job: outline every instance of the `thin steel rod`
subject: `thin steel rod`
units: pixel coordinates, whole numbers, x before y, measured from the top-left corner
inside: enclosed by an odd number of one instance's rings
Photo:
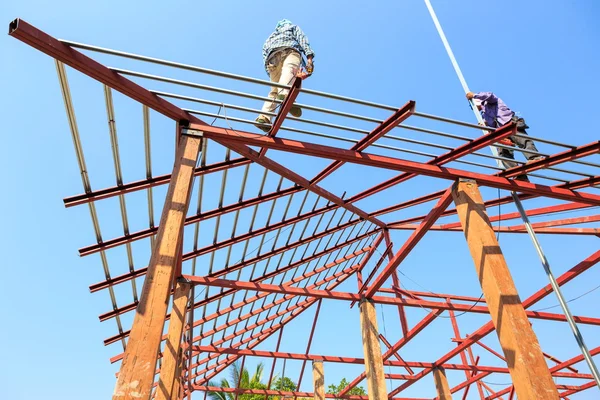
[[[315,136],[354,143],[360,142],[359,140],[333,135],[320,133],[283,126],[279,130],[283,130]],[[192,114],[200,115],[212,118],[223,119],[230,121],[253,125],[255,121],[230,116],[226,117],[222,115],[196,110],[184,108],[181,109]],[[406,153],[429,157],[436,157],[435,154],[428,153],[386,145],[375,143],[373,147],[381,148]],[[387,135],[386,138],[415,143],[436,148],[451,149],[451,147],[439,145],[431,143]],[[487,155],[474,151],[471,155],[503,161],[513,161],[519,164],[526,164],[517,160],[512,160],[498,155],[494,156]],[[453,160],[453,162],[501,171],[502,169],[498,167],[492,167],[488,165],[462,160]],[[587,177],[592,175],[568,170],[551,167],[544,169],[551,170],[555,170],[559,172],[564,172]],[[529,175],[553,181],[563,182],[564,184],[570,180],[560,179],[538,174],[529,174]],[[514,149],[517,151],[525,151],[521,149]],[[367,133],[366,130],[360,133]],[[511,147],[506,147],[512,149]]]
[[[272,87],[286,88],[289,89],[292,85],[286,85],[236,74],[224,72],[196,66],[131,53],[65,40],[59,40],[63,43],[72,47],[112,55],[168,66],[221,77],[231,79]],[[303,88],[299,90],[304,93],[343,101],[391,111],[397,110],[397,107],[334,94],[310,89]],[[413,115],[429,119],[441,121],[470,128],[482,130],[494,130],[489,127],[484,127],[466,122],[444,117],[429,114],[421,112],[418,112]],[[573,148],[573,146],[549,140],[527,136],[534,140],[543,141],[549,144],[567,148]],[[453,66],[459,68],[452,53]],[[443,41],[448,50],[449,45],[444,35]],[[463,88],[467,87],[464,77],[461,81]],[[436,26],[440,24],[435,18]],[[321,110],[325,112],[330,110]],[[353,116],[349,114],[346,116]]]
[[[87,194],[92,191],[78,128],[73,105],[65,65],[61,62],[55,59],[55,64],[67,115],[72,138],[80,172],[84,190]],[[92,201],[88,206],[96,238],[98,243],[102,242],[102,236],[95,205]],[[106,281],[111,279],[110,269],[105,251],[101,251],[100,256]],[[119,310],[114,289],[111,287],[109,291],[113,312]],[[115,318],[119,334],[123,334],[123,329],[120,316],[116,314]],[[120,340],[124,351],[126,344],[124,339]]]
[[[266,97],[246,93],[242,92],[214,87],[191,82],[184,81],[145,73],[118,68],[110,67],[109,69],[120,74],[132,76],[168,83],[191,87],[198,89],[216,92],[234,96],[249,98],[257,100],[273,100]],[[433,134],[465,140],[472,140],[463,136],[434,131],[422,128],[418,128],[401,124],[397,127]],[[533,140],[542,141],[559,146],[571,149],[575,147],[573,145],[561,144],[529,135],[526,137]],[[476,127],[481,130],[488,131],[492,131],[496,128],[487,127],[471,124],[460,121],[453,122],[463,126]],[[322,125],[325,124],[318,121],[310,121],[302,119],[298,119],[298,121]],[[509,147],[512,151],[524,152],[520,148]],[[320,109],[318,111],[332,114],[331,110]],[[396,107],[385,107],[386,110],[397,111]],[[309,106],[302,104],[298,104],[299,107],[308,108]],[[357,131],[356,128],[345,127],[350,130]],[[599,168],[600,165],[590,164]],[[448,119],[443,119],[447,121],[453,121]],[[384,121],[382,119],[379,123]],[[156,91],[154,93],[159,94]],[[586,165],[590,165],[588,162]]]

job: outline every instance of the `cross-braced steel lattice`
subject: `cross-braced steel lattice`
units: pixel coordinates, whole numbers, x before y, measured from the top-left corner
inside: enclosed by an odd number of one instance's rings
[[[500,158],[485,153],[486,146],[507,147],[497,142],[516,133],[514,124],[495,129],[419,112],[413,100],[399,108],[302,88],[300,78],[288,86],[208,69],[56,39],[19,19],[10,24],[9,34],[54,58],[85,192],[65,199],[65,207],[88,205],[97,242],[80,249],[81,257],[99,253],[105,279],[90,286],[91,292],[108,291],[112,308],[100,316],[100,321],[116,320],[117,332],[105,340],[105,346],[120,342],[123,350],[110,360],[121,363],[114,399],[148,398],[175,399],[206,391],[305,397],[366,398],[347,394],[366,377],[370,399],[403,398],[403,391],[432,373],[440,400],[460,392],[465,399],[473,385],[479,398],[564,398],[596,386],[593,375],[577,370],[582,354],[564,361],[542,351],[528,320],[568,321],[566,315],[530,309],[553,292],[551,284],[520,300],[494,233],[527,234],[526,225],[494,225],[521,217],[517,211],[488,217],[485,209],[514,202],[512,195],[483,202],[479,186],[516,192],[519,200],[537,199],[536,206],[525,211],[528,217],[544,216],[545,220],[531,224],[536,234],[599,236],[599,230],[588,225],[600,221],[599,166],[593,159],[600,151],[600,142],[574,146],[534,137],[536,141],[562,150],[506,171],[484,162]],[[401,284],[397,269],[428,231],[464,232],[482,288],[482,297],[409,290]],[[274,372],[271,368],[268,389],[210,387],[208,382],[237,360],[249,357],[302,360],[301,381],[307,361],[313,362],[314,392],[270,390]],[[310,353],[311,343],[323,299],[359,303],[364,358]],[[88,170],[65,65],[102,83],[112,155],[99,155],[101,148],[88,148],[96,165]],[[197,77],[206,75],[248,86],[273,86],[291,89],[285,100],[279,101],[271,130],[266,134],[250,133],[236,127],[254,128],[255,120],[241,117],[261,112],[251,105],[271,98],[199,83]],[[441,316],[449,317],[457,347],[428,361],[406,361],[398,352]],[[339,179],[348,166],[374,167],[394,175],[373,186],[340,196],[325,188],[332,173]],[[322,394],[322,363],[365,364],[365,371],[336,396]],[[305,353],[279,352],[285,325],[310,308],[316,310]],[[139,130],[139,155],[121,153],[115,115],[118,104],[128,111],[140,104],[138,125],[127,125],[129,142],[132,126]],[[423,192],[445,181],[441,190],[374,210],[371,206],[384,200],[386,191],[428,176]],[[374,303],[396,307],[403,337],[394,344],[378,331]],[[491,315],[491,320],[468,335],[461,335],[455,313]],[[599,250],[556,278],[561,287],[600,262]],[[287,116],[298,96],[324,99],[332,108],[296,103],[313,119]],[[485,135],[473,137],[405,124],[409,118]],[[165,76],[115,67],[106,67],[78,50],[130,67],[140,65],[151,71],[162,71]],[[92,184],[92,168],[114,169],[116,181]],[[495,392],[483,379],[495,373],[513,382]],[[121,220],[120,230],[107,235],[99,229],[104,213],[107,221]],[[428,309],[426,316],[411,326],[405,314],[408,308]],[[464,381],[451,388],[446,377],[445,370],[464,370]],[[125,179],[124,155],[128,163],[140,166],[137,180]],[[496,330],[502,354],[481,341]],[[411,236],[399,246],[393,244],[390,232],[409,231]],[[494,355],[496,365],[481,365],[475,350]],[[355,292],[334,290],[350,277],[358,282]],[[574,316],[577,324],[600,325],[600,318]],[[269,351],[256,348],[273,335],[277,346]],[[113,256],[127,259],[125,269],[108,265]],[[87,86],[81,108],[95,105]],[[399,136],[405,130],[438,142]],[[344,190],[354,191],[352,176],[345,176]],[[385,379],[394,380],[395,387],[388,393]],[[511,179],[527,173],[532,182]],[[152,148],[160,150],[160,159],[151,158]],[[576,217],[562,218],[566,211],[578,212]],[[274,160],[290,153],[289,163]],[[385,373],[384,366],[396,367],[396,373]],[[570,379],[568,385],[553,382],[558,378]],[[346,123],[322,121],[324,115]],[[185,80],[172,78],[177,72],[189,77]],[[157,165],[169,173],[156,176]],[[200,98],[198,92],[213,96],[215,100]],[[140,267],[139,259],[148,259],[148,266]],[[91,83],[77,74],[77,83]],[[387,112],[388,118],[367,116]],[[147,90],[144,85],[154,85],[161,90]],[[163,209],[159,222],[154,211]],[[106,206],[111,197],[119,202]],[[600,346],[589,350],[595,356]]]

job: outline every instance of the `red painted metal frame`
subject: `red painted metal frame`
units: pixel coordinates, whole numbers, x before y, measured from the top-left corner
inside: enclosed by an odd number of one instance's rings
[[[366,149],[394,128],[410,117],[414,113],[415,107],[415,101],[410,101],[400,108],[391,116],[379,125],[354,145],[350,150],[360,152]],[[312,179],[310,184],[317,184],[343,165],[343,161],[334,161]]]
[[[276,118],[268,135],[272,137],[276,135],[283,122],[287,116],[295,101],[300,91],[302,83],[302,78],[296,77],[292,83],[291,87],[288,94],[283,101],[280,106],[280,110]]]
[[[195,128],[203,131],[209,126],[198,118],[182,110],[176,106],[90,58],[64,44],[22,20],[18,19],[10,23],[9,34],[18,39],[62,62],[160,113],[176,121],[181,121],[193,123]],[[353,212],[383,228],[385,224],[356,207],[345,203],[342,199],[316,185],[312,185],[304,178],[266,157],[259,157],[259,154],[242,145],[243,146],[227,146],[240,154],[252,152],[252,161],[256,162],[336,204],[341,207]]]
[[[374,266],[371,272],[366,279],[359,289],[358,294],[362,293],[367,289],[370,282],[373,278],[377,272],[379,268],[387,256],[392,250],[393,246],[393,243],[389,243],[387,247],[381,255],[379,259]]]
[[[578,203],[568,203],[551,206],[542,207],[526,210],[526,214],[530,217],[535,216],[549,215],[555,213],[580,210],[591,207],[590,205]],[[520,218],[520,214],[517,212],[510,212],[512,213],[507,213],[489,217],[490,222],[505,221]],[[394,228],[402,225],[421,221],[426,216],[418,216],[388,224],[388,228]],[[441,225],[444,227],[449,228],[460,227],[460,222],[448,224]],[[455,213],[455,208],[444,213],[443,216],[448,216]],[[492,205],[488,206],[485,207],[492,207]]]
[[[362,295],[345,292],[337,292],[289,286],[265,284],[195,276],[187,275],[183,275],[183,278],[195,285],[200,284],[210,286],[274,293],[349,301],[357,301],[361,299]],[[475,313],[489,313],[487,306],[472,306],[461,304],[455,304],[451,302],[437,302],[422,300],[393,298],[389,297],[375,296],[371,296],[370,299],[375,303],[396,305],[400,304],[405,306],[444,310],[452,310]],[[566,321],[565,315],[535,311],[526,311],[527,316],[531,318],[559,321]],[[596,325],[600,326],[600,318],[596,318],[581,316],[574,316],[575,321],[582,324]]]
[[[475,180],[479,185],[568,201],[574,201],[595,206],[600,205],[600,196],[582,192],[577,192],[557,186],[548,186],[521,181],[510,180],[506,178],[481,174],[458,169],[441,167],[405,160],[373,154],[341,149],[334,147],[288,139],[272,138],[241,131],[237,131],[211,126],[207,127],[193,124],[190,125],[195,129],[201,129],[204,136],[223,144],[248,158],[260,163],[257,159],[257,152],[247,147],[242,151],[240,145],[249,145],[270,148],[294,153],[331,159],[380,168],[407,172],[454,181],[462,178]],[[283,166],[279,165],[275,168],[267,168],[277,170]],[[288,174],[282,174],[285,178]]]
[[[219,270],[208,276],[220,276],[240,269],[258,262],[275,256],[282,253],[287,250],[311,243],[326,236],[343,230],[359,223],[361,221],[357,220],[355,221],[350,221],[337,227],[319,233],[307,238],[288,244],[284,247],[278,248],[230,266],[220,271]],[[142,268],[135,271],[124,274],[95,284],[90,286],[90,291],[95,292],[120,283],[145,275],[146,268]],[[359,240],[369,236],[375,232],[372,231],[349,240],[342,244],[335,246],[328,250],[320,253],[325,254],[340,248],[347,244],[351,244]],[[191,259],[194,252],[182,255],[184,260]]]
[[[382,342],[387,348],[389,350],[393,349],[392,348],[392,344],[381,334],[379,334],[379,337]],[[406,363],[406,361],[399,355],[397,351],[393,351],[393,355],[397,360],[401,362]],[[415,375],[413,369],[409,366],[407,365],[403,368],[405,368],[407,372],[411,375]]]
[[[284,286],[295,284],[318,274],[329,269],[352,259],[370,250],[370,248],[365,248],[323,266],[315,269],[295,278],[283,285]],[[224,309],[220,309],[216,312],[208,316],[206,316],[194,322],[192,327],[196,327],[215,319],[230,312],[241,308],[249,304],[268,296],[270,294],[264,292]],[[238,320],[242,320],[278,305],[294,296],[288,296],[274,302],[250,313],[243,317],[239,317]],[[235,324],[237,320],[233,320],[221,326],[213,331],[206,331],[199,337],[192,338],[194,342],[211,335],[221,329],[225,329]],[[128,336],[129,331],[128,331],[105,340],[105,345],[111,344]],[[111,362],[119,361],[122,353],[117,356],[112,358]],[[221,296],[233,295],[238,290],[234,289],[232,293],[222,293]],[[343,271],[337,274],[342,274],[355,269],[355,267]],[[263,276],[258,279],[261,281],[271,278]],[[308,287],[315,288],[319,286],[318,282]],[[296,266],[288,266],[285,270],[289,270]],[[328,280],[324,280],[319,283],[326,283]],[[165,334],[162,339],[166,340],[167,336]],[[170,315],[165,318],[169,319]],[[280,270],[278,273],[284,272]]]
[[[285,352],[277,352],[234,348],[229,348],[214,346],[193,346],[193,351],[202,353],[229,354],[240,356],[253,356],[265,358],[276,358],[306,361],[319,361],[335,363],[358,364],[364,364],[364,359],[362,358],[309,354]],[[463,364],[445,363],[441,367],[451,370],[476,371],[495,373],[509,373],[508,367],[499,367]],[[433,368],[435,363],[425,362],[399,361],[393,361],[385,360],[384,365],[388,366],[416,368]],[[592,379],[591,374],[568,373],[561,373],[554,371],[556,377],[580,379]]]
[[[508,137],[516,133],[516,125],[512,124],[507,124],[497,129],[493,132],[466,143],[458,147],[427,162],[427,164],[439,166],[458,159],[490,145],[498,141]],[[411,173],[404,173],[379,184],[356,195],[351,197],[348,201],[353,202],[361,200],[413,178],[418,175]]]
[[[437,360],[434,364],[440,365],[446,362],[477,341],[478,341],[494,330],[493,323],[490,321],[477,330],[455,348]],[[600,261],[600,250],[599,250],[557,278],[557,282],[561,286],[570,281]],[[550,283],[529,297],[522,302],[526,309],[537,303],[552,292]],[[390,393],[391,397],[414,384],[419,379],[430,373],[433,369],[429,368],[422,371],[417,375],[418,379],[406,382]],[[552,368],[554,369],[558,367],[558,366]]]
[[[280,128],[288,114],[294,103],[300,91],[302,83],[302,78],[296,77],[293,82],[289,91],[283,102],[280,105],[280,109],[273,123],[271,128],[267,134],[268,136],[273,137],[277,134]],[[264,157],[268,149],[262,148],[259,153],[259,157]]]
[[[421,224],[412,234],[393,258],[371,285],[365,293],[365,297],[370,298],[377,292],[393,272],[408,255],[435,222],[443,211],[444,211],[452,201],[452,188],[448,188],[445,193]]]
[[[93,191],[86,193],[68,197],[63,200],[65,207],[69,208],[75,206],[89,203],[104,199],[132,193],[154,187],[168,184],[171,178],[171,174],[166,174],[146,179],[132,182],[121,185]],[[196,167],[194,173],[195,177],[218,172],[237,167],[248,165],[252,161],[242,158],[236,158],[230,160],[216,163],[204,166]]]
[[[438,199],[442,195],[444,191],[438,191],[412,200],[385,208],[372,213],[373,216],[378,216],[421,204]],[[558,185],[555,187],[573,190],[585,188],[600,184],[600,176],[587,178]],[[488,201],[485,202],[485,206],[488,208],[511,203],[515,200],[510,196],[506,196],[501,198]],[[529,194],[519,194],[518,196],[520,200],[532,199],[540,196]],[[452,209],[441,215],[442,217],[456,214],[456,209]],[[410,219],[410,222],[417,222],[423,219],[426,216],[421,216]]]
[[[301,313],[292,314],[284,320],[273,330],[273,328],[269,329],[266,333],[261,335],[257,341],[253,344],[246,347],[249,349],[259,344],[275,331],[287,323],[295,318],[295,317]],[[236,357],[235,357],[228,363],[222,363],[215,367],[211,375],[205,377],[204,381],[207,381],[217,374],[222,370],[226,368]],[[328,289],[332,289],[339,285],[346,279],[351,276],[351,272],[350,274],[344,274],[329,286]],[[301,306],[301,312],[317,301],[316,299],[310,299],[303,302],[306,305]]]
[[[512,177],[532,172],[543,168],[547,168],[553,166],[569,161],[600,153],[600,140],[586,145],[580,146],[574,149],[562,152],[543,159],[531,161],[526,164],[503,171],[498,174],[499,176]]]
[[[212,343],[217,346],[231,341],[230,348],[194,345],[188,364],[188,379],[195,382],[187,390],[217,390],[197,384],[197,378],[204,374],[201,383],[216,375],[240,356],[283,357],[302,360],[321,359],[328,361],[357,363],[355,358],[308,355],[322,298],[354,301],[361,299],[362,287],[357,294],[331,291],[337,286],[364,267],[383,238],[391,250],[388,228],[415,229],[412,235],[384,269],[364,294],[376,302],[399,306],[404,337],[393,346],[382,337],[388,349],[383,355],[386,365],[404,366],[410,375],[387,374],[387,378],[407,380],[390,394],[391,398],[416,382],[437,366],[465,371],[467,380],[454,388],[453,393],[465,387],[465,397],[470,384],[486,385],[479,380],[491,373],[508,373],[508,368],[479,366],[469,346],[477,342],[494,329],[490,321],[465,339],[461,338],[453,311],[488,313],[486,306],[452,303],[451,299],[474,302],[473,298],[403,291],[394,272],[400,263],[428,230],[460,230],[456,224],[433,225],[439,217],[455,214],[455,210],[444,211],[450,202],[449,190],[428,195],[369,214],[350,204],[419,175],[455,181],[460,178],[474,179],[483,186],[522,192],[521,200],[541,196],[574,202],[573,203],[530,210],[529,215],[541,215],[568,210],[577,210],[600,204],[600,196],[574,191],[600,182],[598,176],[551,187],[505,179],[599,153],[600,142],[595,142],[490,176],[461,170],[439,167],[515,133],[515,125],[508,125],[424,163],[370,154],[362,152],[414,112],[414,102],[409,102],[348,150],[287,139],[274,138],[297,96],[300,86],[297,78],[282,106],[269,135],[264,136],[212,127],[167,101],[21,20],[10,23],[10,35],[168,117],[192,128],[244,157],[196,168],[195,176],[221,171],[255,162],[300,185],[189,217],[185,223],[193,223],[308,189],[332,202],[331,206],[265,227],[187,254],[185,260],[246,240],[340,207],[383,229],[376,243],[326,265],[303,274],[282,285],[268,285],[260,282],[306,263],[308,259],[299,261],[248,282],[226,280],[217,278],[250,265],[248,261],[218,271],[207,277],[186,276],[192,283],[231,288],[192,305],[192,309],[232,295],[232,306],[195,321],[193,327],[242,307],[241,302],[233,306],[233,296],[238,290],[261,291],[242,304],[254,303],[272,293],[285,294],[283,298],[248,312],[192,339],[192,344],[235,325],[234,333]],[[445,310],[449,310],[458,346],[433,363],[404,362],[397,352]],[[315,185],[346,162],[402,171],[400,175],[345,200]],[[317,301],[319,302],[306,354],[254,351],[255,347]],[[331,159],[335,161],[310,181],[264,156],[268,148]],[[155,177],[64,199],[67,208],[168,183],[170,175]],[[540,233],[600,234],[597,228],[549,228],[556,226],[596,222],[600,216],[586,216],[535,223],[534,228]],[[440,198],[429,215],[387,225],[376,216]],[[89,254],[153,235],[157,229],[151,228],[82,249],[82,254]],[[365,253],[369,253],[361,262],[325,278],[307,287],[290,286]],[[559,277],[558,282],[563,285],[600,261],[600,250]],[[434,309],[409,331],[402,309],[406,306]],[[557,377],[591,379],[591,375],[559,371],[582,361],[584,356],[578,356],[552,367],[550,372]],[[144,275],[145,268],[91,286],[94,292]],[[217,355],[212,355],[192,365],[192,357],[198,352],[230,354],[224,362],[208,365]],[[557,385],[564,397],[594,386],[594,381],[579,386]],[[552,291],[548,284],[523,302],[527,309]],[[526,311],[530,318],[564,321],[564,316],[545,312]],[[283,395],[276,391],[251,391],[233,388],[218,390],[237,394],[244,393]],[[354,238],[310,257],[315,259],[358,241]],[[362,399],[362,396],[347,396],[347,392],[364,378],[363,373],[336,397]],[[249,326],[237,329],[240,322],[266,312],[267,316]],[[355,220],[317,235],[322,238],[361,221]],[[103,315],[108,318],[136,308],[133,304]],[[577,322],[600,325],[600,319],[576,316]],[[510,387],[486,397],[491,400],[506,394],[515,395]],[[500,228],[505,232],[523,232],[523,225]],[[395,278],[392,290],[381,287],[391,274]],[[456,354],[461,354],[462,364],[446,364]],[[270,310],[290,300],[289,305],[270,316]],[[498,220],[513,219],[516,212],[494,217]],[[507,197],[486,204],[505,204],[512,200]],[[423,300],[420,296],[443,298],[444,302]],[[192,377],[192,367],[207,366]],[[300,296],[311,296],[292,305],[291,300]],[[390,293],[397,297],[374,296],[377,292]],[[315,237],[297,242],[297,246],[313,241]],[[254,335],[255,328],[264,328],[268,322],[271,326]],[[303,392],[289,392],[296,396],[313,395]],[[269,258],[286,250],[270,251]],[[376,229],[360,236],[364,238],[374,234]],[[262,147],[259,152],[252,150],[249,145]],[[410,367],[423,369],[415,375]],[[600,348],[594,348],[591,354],[600,354]],[[408,225],[421,220],[420,226]],[[112,342],[127,336],[125,332]],[[251,332],[251,336],[243,339],[246,332]],[[465,351],[469,355],[471,366],[467,361]],[[394,355],[399,361],[388,361]],[[326,290],[316,289],[326,284]],[[370,275],[363,286],[369,283]]]
[[[105,321],[118,315],[134,310],[137,304],[136,303],[132,303],[115,310],[111,311],[100,315],[100,321]],[[200,301],[194,304],[193,308],[195,309],[209,302],[218,300],[218,299],[235,292],[236,291],[232,289],[231,291],[226,291],[221,294],[216,295],[211,297],[205,301]],[[317,239],[317,236],[323,237],[327,235],[317,235],[310,238],[303,240],[304,243]],[[257,283],[258,282],[269,278],[273,275],[268,275],[268,276],[256,278]],[[254,261],[258,262],[258,257],[254,257],[256,258],[246,261],[250,263]],[[268,253],[264,253],[262,257],[267,258],[273,254],[268,255]],[[366,234],[361,236],[361,238],[366,235],[369,236]],[[278,273],[283,271],[281,269]],[[169,318],[169,315],[166,316]]]
[[[321,307],[322,303],[322,300],[319,300],[316,311],[315,310],[315,315],[309,336],[306,350],[305,354],[309,354],[313,339]],[[303,361],[296,387],[300,389],[301,385],[303,376],[306,365],[306,361],[307,360]]]
[[[184,255],[184,261],[240,242],[252,237],[258,236],[319,215],[335,209],[336,205],[327,205],[316,210],[305,213],[278,223],[269,225],[223,241],[206,247]],[[271,201],[299,191],[295,188],[290,188],[280,192],[276,192],[248,200],[218,209],[213,210],[186,218],[185,225],[189,225],[204,220],[215,217],[221,216],[227,213],[239,210],[243,208],[262,203],[264,201]],[[82,248],[79,252],[81,256],[85,256],[122,245],[154,235],[158,228],[150,228],[135,233]]]
[[[286,391],[259,389],[241,389],[217,387],[213,386],[193,385],[195,390],[229,393],[239,393],[257,395],[289,397],[296,397],[313,398],[315,393],[309,392],[304,392],[296,391],[290,392]],[[348,396],[340,396],[326,393],[325,398],[331,398],[335,399],[339,398],[351,400],[369,400],[369,396],[360,396],[356,395]],[[396,397],[389,400],[429,400],[425,398],[418,398]]]
[[[549,228],[540,227],[534,230],[539,234],[550,234],[557,235],[555,234],[572,235],[596,235],[600,234],[600,228]],[[521,226],[509,227],[504,226],[498,227],[496,226],[492,227],[495,232],[522,234],[527,232],[522,224]],[[438,225],[433,225],[428,229],[431,231],[459,232],[463,232],[460,227],[448,228]],[[412,224],[402,224],[391,229],[400,230],[414,230],[418,229],[420,225]]]

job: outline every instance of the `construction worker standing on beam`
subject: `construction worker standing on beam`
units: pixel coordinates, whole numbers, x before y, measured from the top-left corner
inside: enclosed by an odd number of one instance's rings
[[[306,78],[312,74],[314,67],[313,63],[314,53],[310,46],[308,39],[300,28],[287,19],[283,19],[277,23],[275,30],[267,39],[263,46],[262,52],[265,69],[271,81],[285,85],[290,85],[296,76]],[[283,100],[290,90],[277,87],[272,87],[268,97],[274,100],[264,102],[262,113],[273,113],[277,108],[277,104],[274,99]],[[258,128],[266,132],[271,129],[271,119],[269,115],[261,114],[256,120]],[[301,107],[293,105],[289,113],[296,117],[300,117],[302,113]],[[306,72],[302,72],[302,68],[306,68]]]
[[[468,100],[473,100],[478,109],[480,110],[486,125],[494,128],[499,127],[510,122],[517,123],[517,134],[527,135],[526,129],[529,128],[524,119],[516,115],[501,99],[491,92],[480,92],[478,93],[468,92],[466,96]],[[537,153],[538,151],[535,145],[531,139],[514,135],[509,137],[507,142],[500,142],[510,146],[517,146],[522,149],[526,150],[530,150]],[[514,151],[510,149],[499,148],[499,156],[514,160]],[[523,153],[528,161],[543,159],[543,156],[525,151]],[[516,166],[515,162],[504,161],[505,165],[509,168]],[[528,180],[525,174],[515,178],[521,180]]]

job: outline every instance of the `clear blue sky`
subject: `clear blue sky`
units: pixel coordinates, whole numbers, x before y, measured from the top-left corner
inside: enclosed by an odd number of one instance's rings
[[[76,249],[95,242],[87,208],[64,209],[61,198],[83,192],[52,59],[6,35],[0,37],[1,132],[0,161],[4,189],[0,198],[2,274],[0,281],[3,328],[0,335],[4,348],[0,372],[0,382],[6,399],[106,399],[112,394],[117,368],[107,360],[120,351],[119,345],[104,347],[101,340],[116,333],[115,321],[100,323],[96,315],[110,310],[108,293],[90,294],[87,286],[103,279],[99,255],[79,259]],[[274,2],[119,2],[110,0],[93,3],[57,0],[53,2],[26,0],[7,2],[0,9],[0,21],[5,25],[18,16],[57,37],[266,79],[261,63],[260,47],[279,19],[287,18],[300,25],[308,35],[316,53],[314,76],[305,82],[305,87],[398,106],[412,98],[420,111],[471,121],[472,115],[426,9],[421,1],[343,2],[306,1]],[[526,117],[533,135],[579,145],[598,140],[595,94],[600,90],[598,44],[600,6],[592,0],[575,2],[513,1],[494,2],[437,0],[433,4],[472,90],[493,91]],[[406,287],[477,296],[481,293],[462,234],[431,232],[402,265]],[[114,185],[101,87],[71,70],[70,78],[94,189]],[[358,313],[344,302],[324,302],[312,353],[362,357]],[[141,108],[116,96],[117,116],[126,181],[143,178]],[[526,297],[547,282],[528,238],[521,235],[504,235],[499,238],[521,295]],[[557,276],[599,248],[598,237],[545,237],[540,238]],[[401,353],[406,360],[433,361],[454,346],[449,319],[439,319]],[[534,328],[544,349],[562,360],[576,355],[578,350],[566,324],[534,321]],[[359,205],[370,211],[442,188],[448,183],[422,179]],[[334,175],[323,184],[339,196],[345,189],[351,195],[392,175],[349,166],[343,171],[354,179],[351,183]],[[313,311],[299,317],[286,331],[284,351],[303,351]],[[157,173],[167,173],[173,146],[157,130],[173,128],[158,119],[153,154]],[[599,317],[600,290],[570,304],[575,314]],[[565,294],[570,298],[594,288],[600,279],[598,268],[565,287]],[[103,219],[103,235],[109,239],[122,233],[116,202],[100,211],[117,219]],[[326,384],[355,376],[362,368],[329,363],[326,367]],[[385,323],[378,321],[393,343],[400,338],[396,309],[385,308]],[[310,176],[326,163],[320,160],[309,165],[273,152],[273,157]],[[406,396],[433,397],[435,390],[430,375],[406,392]],[[463,336],[487,321],[485,316],[464,316],[459,319]],[[131,210],[133,204],[143,204],[143,195],[130,205],[132,226],[141,229],[145,210]],[[590,348],[600,345],[598,328],[581,327]],[[410,123],[473,136],[472,131],[433,124],[417,119]],[[123,251],[109,254],[117,272],[127,269]],[[217,85],[223,81],[198,75],[180,74],[181,78]],[[262,94],[265,88],[232,83],[227,87]],[[409,322],[414,325],[426,312],[422,309],[409,310]],[[595,399],[600,392],[593,388],[572,399]],[[462,372],[448,372],[452,384],[465,380]],[[396,249],[409,233],[393,233]],[[297,376],[299,365],[287,363],[291,377]],[[402,132],[404,136],[425,140],[433,139],[419,134]],[[558,152],[558,148],[539,144],[540,152]],[[482,190],[487,200],[499,196],[495,190]],[[331,102],[302,98],[325,107],[334,107]],[[484,342],[499,349],[494,333]],[[493,376],[492,383],[508,382],[508,376]],[[484,363],[496,362],[478,349]],[[539,307],[557,303],[551,295]],[[398,213],[388,217],[390,221],[410,214]],[[354,280],[341,288],[355,291]],[[145,265],[142,257],[136,260],[137,269]],[[218,192],[217,181],[207,188]],[[120,304],[125,304],[126,294],[120,294]],[[385,111],[370,114],[384,118]],[[533,201],[526,206],[549,204]],[[261,348],[273,348],[272,340]]]

